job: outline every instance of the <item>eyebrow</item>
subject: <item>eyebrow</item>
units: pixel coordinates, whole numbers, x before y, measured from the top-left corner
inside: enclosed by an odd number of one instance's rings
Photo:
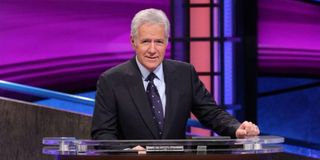
[[[143,41],[150,40],[151,41],[153,39],[148,38],[144,38],[139,41]],[[158,39],[154,39],[154,41],[165,41],[165,39],[160,39],[162,38]]]

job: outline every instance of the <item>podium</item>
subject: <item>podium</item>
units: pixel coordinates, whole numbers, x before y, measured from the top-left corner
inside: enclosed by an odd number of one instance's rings
[[[44,137],[42,142],[44,146],[41,153],[54,156],[60,160],[118,160],[127,159],[131,160],[142,159],[154,159],[161,160],[180,159],[203,160],[212,159],[219,160],[226,159],[230,160],[259,159],[275,159],[279,160],[286,159],[309,159],[305,157],[284,153],[281,145],[284,141],[284,138],[276,136],[259,136],[255,137],[250,137],[242,139],[233,139],[226,137],[209,137],[186,139],[175,139],[153,140],[83,140],[72,137]],[[134,150],[132,148],[139,145],[144,149]]]

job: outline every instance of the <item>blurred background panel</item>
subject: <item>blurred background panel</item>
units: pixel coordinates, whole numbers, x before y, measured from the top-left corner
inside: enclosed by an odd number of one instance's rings
[[[278,0],[259,0],[258,23],[258,56],[260,73],[264,74],[293,75],[315,76],[319,76],[320,72],[320,47],[319,42],[320,32],[320,22],[319,18],[320,12],[319,5],[314,1],[309,1],[310,3],[306,1]]]
[[[263,133],[280,135],[285,136],[287,144],[293,144],[308,147],[315,149],[320,149],[320,140],[319,136],[320,132],[319,124],[320,108],[320,41],[320,1],[312,0],[258,0],[258,57],[258,68],[257,87],[258,93],[257,114],[257,121]],[[310,151],[307,154],[313,155]]]
[[[161,9],[169,15],[169,1],[155,1],[133,0],[112,1],[108,0],[30,0],[26,1],[16,0],[2,0],[0,3],[0,52],[1,56],[0,65],[0,79],[62,91],[75,92],[93,90],[98,77],[103,71],[132,57],[134,54],[129,42],[130,38],[130,28],[131,20],[135,13],[142,9],[151,7]]]

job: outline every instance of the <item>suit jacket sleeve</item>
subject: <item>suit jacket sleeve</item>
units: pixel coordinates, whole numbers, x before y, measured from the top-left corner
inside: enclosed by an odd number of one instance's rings
[[[116,107],[113,89],[112,81],[107,78],[102,74],[99,79],[97,83],[97,88],[95,101],[95,105],[92,122],[91,136],[93,139],[100,140],[113,139],[117,139],[118,134],[117,127],[117,116]]]
[[[220,135],[227,136],[235,137],[235,132],[240,125],[240,123],[232,116],[227,112],[222,109],[222,108],[217,106],[211,95],[207,90],[203,84],[199,79],[197,74],[193,66],[191,68],[192,82],[193,96],[192,94],[193,100],[192,111],[193,113],[199,120],[203,125],[213,130]]]

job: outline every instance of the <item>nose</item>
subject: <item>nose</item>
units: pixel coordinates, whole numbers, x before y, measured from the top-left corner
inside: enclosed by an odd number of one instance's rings
[[[155,43],[153,42],[151,42],[149,50],[149,52],[153,54],[156,53]]]

